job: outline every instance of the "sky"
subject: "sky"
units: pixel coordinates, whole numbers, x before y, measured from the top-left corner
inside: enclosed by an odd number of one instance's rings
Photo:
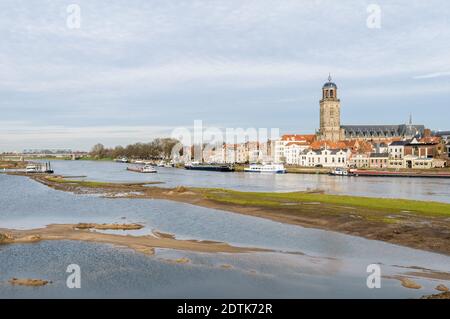
[[[450,130],[450,2],[443,0],[378,1],[288,0],[69,0],[0,0],[0,152],[37,148],[70,148],[76,150],[88,150],[97,142],[110,146],[149,141],[154,137],[169,136],[176,127],[192,127],[195,120],[202,120],[205,127],[230,128],[278,128],[281,133],[314,133],[319,125],[319,104],[322,86],[330,73],[338,87],[342,110],[342,124],[401,124],[407,122],[411,113],[415,123],[425,125],[434,130]],[[79,7],[80,21],[74,13],[72,3]],[[376,4],[381,11],[374,11],[370,4]]]

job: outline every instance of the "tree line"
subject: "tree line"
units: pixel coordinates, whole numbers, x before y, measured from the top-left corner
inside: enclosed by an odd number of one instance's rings
[[[99,143],[93,146],[90,152],[90,156],[97,159],[103,159],[110,158],[110,159],[126,157],[132,159],[146,159],[150,160],[163,159],[170,159],[172,155],[172,151],[179,142],[178,140],[171,138],[157,138],[152,141],[147,143],[137,143],[128,145],[124,147],[122,146],[117,146],[113,148],[106,148],[103,144]],[[182,155],[180,150],[179,154]]]

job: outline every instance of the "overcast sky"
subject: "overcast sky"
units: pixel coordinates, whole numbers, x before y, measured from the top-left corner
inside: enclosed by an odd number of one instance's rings
[[[279,128],[282,133],[312,133],[318,128],[321,87],[331,73],[339,88],[343,124],[404,124],[412,113],[415,122],[434,129],[450,129],[450,3],[446,0],[413,1],[239,0],[160,0],[107,0],[66,1],[48,0],[0,0],[0,151],[20,151],[26,148],[67,148],[87,150],[97,141],[109,146],[149,140],[156,136],[169,135],[173,127],[192,126],[194,120],[203,120],[204,126],[229,127]],[[77,3],[81,9],[81,24],[79,30],[67,27],[67,5]],[[381,8],[381,28],[367,28],[368,6],[376,2]]]

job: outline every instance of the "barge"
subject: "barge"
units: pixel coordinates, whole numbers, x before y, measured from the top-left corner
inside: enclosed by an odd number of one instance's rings
[[[193,162],[193,163],[185,165],[185,169],[190,170],[198,170],[209,171],[228,172],[233,172],[235,168],[231,165],[221,164],[202,164]]]

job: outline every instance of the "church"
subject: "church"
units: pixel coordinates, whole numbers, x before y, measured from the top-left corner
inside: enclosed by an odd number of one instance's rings
[[[330,75],[327,81],[322,88],[322,98],[320,101],[320,128],[317,133],[318,140],[336,141],[351,140],[357,140],[378,141],[389,140],[397,138],[404,139],[412,138],[416,136],[423,136],[425,129],[425,125],[413,125],[411,118],[409,124],[389,125],[341,125],[341,108],[337,85],[332,80]]]

